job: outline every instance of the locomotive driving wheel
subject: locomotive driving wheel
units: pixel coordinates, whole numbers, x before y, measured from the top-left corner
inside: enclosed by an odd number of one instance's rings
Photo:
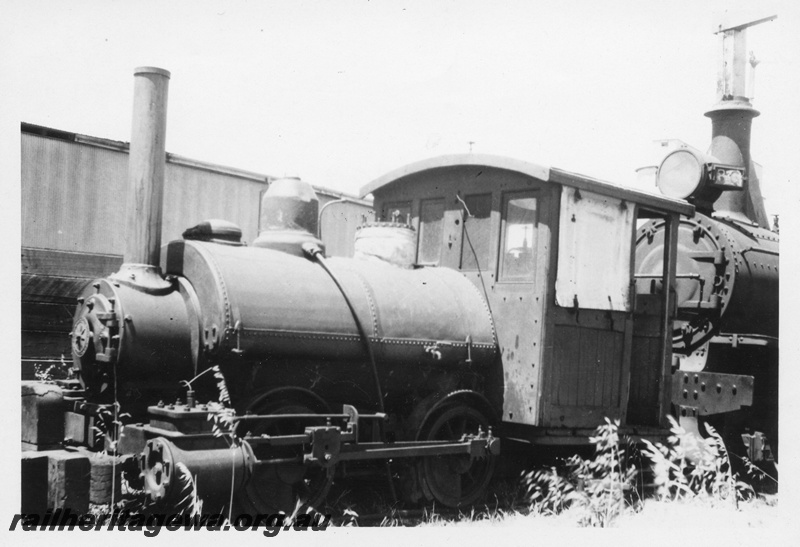
[[[426,496],[446,506],[454,508],[467,506],[479,500],[491,480],[496,462],[491,455],[480,458],[474,458],[469,455],[425,456],[418,465],[419,478]],[[479,429],[486,431],[490,424],[486,416],[476,408],[455,400],[444,406],[423,429],[420,438],[427,440],[460,440],[464,435],[477,434]]]
[[[244,488],[238,492],[236,501],[240,511],[249,514],[273,514],[282,512],[288,515],[305,512],[310,508],[317,508],[324,500],[332,483],[334,467],[326,468],[310,465],[305,465],[301,462],[270,465],[262,465],[256,468]],[[259,403],[247,410],[255,414],[306,414],[317,413],[325,409],[313,409],[305,402],[283,400],[265,403]],[[286,420],[248,427],[252,436],[264,435],[274,436],[303,434],[305,425]],[[302,447],[295,446],[270,448],[268,454],[262,446],[254,445],[254,452],[257,457],[265,459],[286,459],[302,455]]]

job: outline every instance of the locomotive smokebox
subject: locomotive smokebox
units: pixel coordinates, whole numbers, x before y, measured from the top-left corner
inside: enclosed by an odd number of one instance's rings
[[[285,252],[303,257],[302,244],[307,243],[314,243],[324,250],[324,244],[317,238],[318,228],[319,201],[311,185],[295,177],[288,177],[273,181],[262,198],[259,235],[253,243],[254,247],[267,248]]]

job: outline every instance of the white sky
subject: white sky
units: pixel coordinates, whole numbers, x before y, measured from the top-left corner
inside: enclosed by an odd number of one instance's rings
[[[679,138],[705,151],[710,141],[710,121],[702,115],[715,102],[718,38],[712,33],[715,17],[725,9],[737,13],[756,3],[758,15],[780,14],[777,20],[749,30],[748,45],[759,59],[754,106],[763,112],[754,122],[753,155],[765,168],[763,190],[770,213],[781,212],[781,192],[795,177],[791,163],[798,151],[797,54],[800,50],[798,2],[640,2],[628,1],[484,2],[472,1],[384,2],[110,1],[6,1],[1,29],[2,71],[8,76],[16,120],[127,142],[130,136],[134,66],[151,65],[171,70],[166,150],[188,157],[273,175],[296,174],[312,183],[354,193],[371,180],[399,166],[434,155],[470,150],[506,155],[625,184],[633,184],[636,168],[652,162],[653,139]]]

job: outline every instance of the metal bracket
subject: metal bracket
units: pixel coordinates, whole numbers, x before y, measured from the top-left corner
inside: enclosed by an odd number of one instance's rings
[[[742,440],[747,450],[747,455],[751,462],[760,462],[774,460],[770,447],[764,434],[757,431],[752,434],[741,434]]]
[[[345,404],[343,407],[343,413],[348,416],[347,428],[347,432],[353,434],[353,444],[358,444],[359,422],[359,415],[357,410],[354,406]]]
[[[233,328],[233,331],[236,335],[236,347],[230,351],[235,354],[240,356],[245,352],[241,349],[240,340],[242,327],[241,325],[241,321],[237,320],[237,321]]]
[[[713,264],[718,265],[722,264],[724,261],[724,252],[721,250],[717,250],[715,251],[697,251],[688,253],[689,257],[696,261],[702,261],[713,262]]]
[[[754,378],[750,376],[729,374],[701,372],[691,372],[679,370],[672,375],[672,401],[676,406],[696,409],[698,415],[710,415],[734,411],[744,406],[751,406],[753,401]]]
[[[311,442],[311,452],[304,454],[304,462],[315,463],[326,468],[334,466],[338,462],[341,446],[341,431],[339,427],[331,426],[315,426],[304,429],[307,436],[309,435]]]
[[[764,346],[769,347],[778,345],[778,340],[772,337],[761,335],[746,335],[731,333],[720,333],[710,339],[710,343],[730,345],[735,348],[741,345]]]

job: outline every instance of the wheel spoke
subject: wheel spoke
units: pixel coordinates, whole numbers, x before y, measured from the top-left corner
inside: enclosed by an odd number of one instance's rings
[[[450,507],[460,507],[471,504],[479,499],[491,479],[495,461],[489,456],[482,460],[472,460],[466,455],[424,457],[420,463],[423,478],[430,494],[437,502]],[[490,422],[475,408],[459,402],[453,402],[443,408],[426,427],[424,437],[429,440],[458,440],[467,434],[476,434],[479,428],[486,429]]]
[[[257,471],[239,495],[240,500],[239,504],[249,512],[268,514],[280,512],[291,514],[298,508],[304,510],[308,507],[320,503],[324,498],[331,484],[333,475],[326,470],[301,466],[303,464],[283,464],[263,467]],[[260,406],[251,410],[257,414],[305,414],[315,412],[310,408],[299,403],[285,402],[281,404],[275,404]],[[283,421],[266,426],[257,424],[253,428],[253,434],[284,435],[302,432],[299,425]],[[297,454],[297,450],[290,447],[272,450],[269,457],[291,457]]]

